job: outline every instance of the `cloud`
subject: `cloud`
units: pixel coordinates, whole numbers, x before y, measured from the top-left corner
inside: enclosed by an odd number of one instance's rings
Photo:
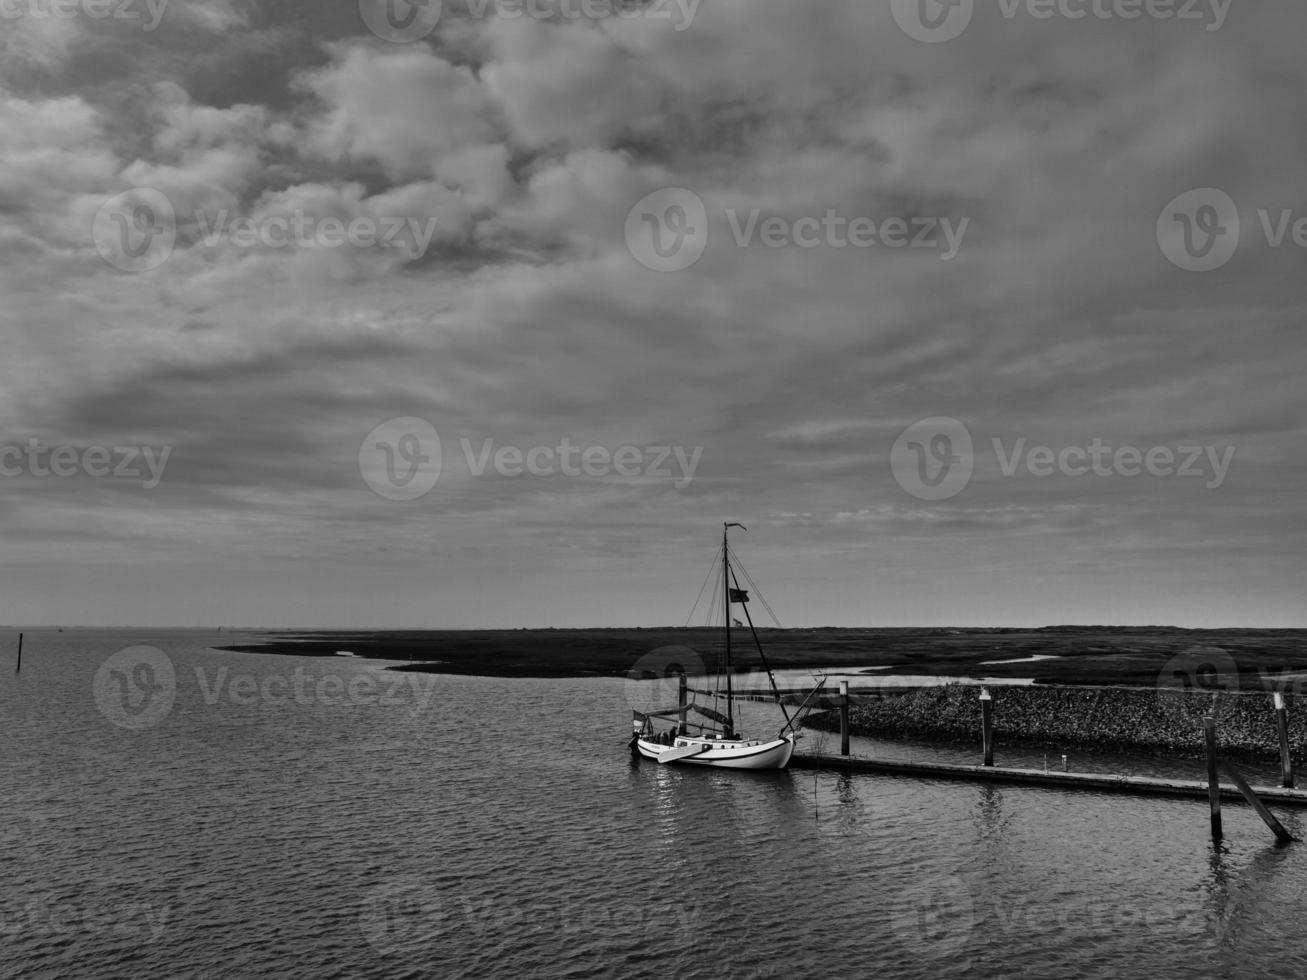
[[[496,133],[487,95],[469,68],[451,64],[423,48],[380,51],[370,47],[349,46],[336,49],[336,57],[331,66],[306,74],[301,85],[323,102],[324,110],[310,132],[311,148],[334,159],[353,158],[376,160],[393,180],[439,177],[448,159],[457,170],[467,154],[495,144]]]
[[[579,150],[609,147],[622,134],[647,128],[657,120],[657,108],[664,91],[657,77],[649,74],[644,63],[625,50],[604,30],[562,29],[549,22],[526,19],[492,21],[487,30],[491,57],[480,73],[486,90],[501,110],[516,143],[534,151],[559,146]]]
[[[98,481],[7,485],[5,519],[23,538],[23,562],[84,557],[142,567],[201,554],[215,580],[235,582],[241,551],[294,565],[348,560],[401,596],[433,561],[463,624],[502,615],[483,596],[510,584],[532,616],[621,619],[630,563],[648,558],[654,620],[679,620],[678,563],[716,521],[731,516],[772,524],[759,548],[791,577],[792,620],[1003,621],[1049,618],[1240,616],[1222,597],[1257,591],[1256,616],[1285,622],[1301,588],[1303,458],[1301,249],[1271,249],[1258,233],[1257,209],[1297,208],[1307,136],[1296,126],[1304,70],[1292,41],[1307,12],[1242,7],[1217,32],[1179,21],[1048,21],[982,7],[962,37],[936,46],[908,39],[885,4],[713,0],[686,29],[641,17],[587,22],[467,17],[453,3],[428,41],[394,46],[369,35],[352,5],[173,3],[155,33],[81,21],[7,23],[0,74],[0,330],[6,341],[0,399],[10,439],[152,441],[175,446],[168,479],[150,499]],[[1096,437],[1146,446],[1194,442],[1238,448],[1225,487],[1208,493],[1185,481],[1005,477],[993,459],[992,439],[1074,447]],[[667,445],[704,451],[693,483],[471,475],[461,445],[556,446],[561,438],[599,447]],[[738,244],[732,222],[826,216],[968,221],[955,258],[916,248]],[[449,466],[429,495],[402,507],[370,492],[358,473],[359,442],[379,422],[411,414],[429,419],[444,439]],[[1161,209],[1182,190],[1221,186],[1242,206],[1246,236],[1226,268],[1197,276],[1169,265],[1155,240]],[[891,445],[911,422],[943,414],[965,423],[984,457],[963,494],[927,505],[904,492],[887,463]],[[91,235],[92,218],[110,196],[145,186],[165,193],[178,214],[176,247],[159,268],[132,276],[104,262]],[[703,258],[677,274],[646,269],[625,240],[631,206],[660,187],[685,187],[703,201],[709,226]],[[298,216],[313,222],[400,219],[399,242],[430,233],[426,251],[306,242],[284,247],[211,234],[221,220],[266,229]],[[884,588],[882,605],[838,606],[834,574],[854,589]],[[1173,616],[1150,608],[1150,594],[1166,596]]]

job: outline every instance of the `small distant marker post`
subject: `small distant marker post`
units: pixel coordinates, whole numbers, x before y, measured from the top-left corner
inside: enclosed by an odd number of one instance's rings
[[[16,667],[16,674],[21,671],[23,641],[23,634],[21,631],[18,638],[17,660]]]
[[[1223,838],[1220,793],[1217,766],[1216,720],[1212,715],[1206,715],[1203,720],[1208,776],[1208,788],[1212,839],[1219,842]]]
[[[1282,769],[1282,785],[1287,788],[1293,788],[1295,784],[1287,725],[1287,710],[1283,694],[1279,692],[1273,692],[1273,700],[1276,714]]]
[[[840,754],[847,757],[850,753],[849,696],[849,683],[846,679],[839,682],[840,704]]]
[[[982,728],[983,766],[993,767],[993,706],[992,697],[986,688],[982,688],[979,698],[982,709]]]

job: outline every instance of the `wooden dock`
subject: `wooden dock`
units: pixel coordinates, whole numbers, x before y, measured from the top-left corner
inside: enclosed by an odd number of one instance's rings
[[[920,778],[965,780],[1062,789],[1204,799],[1208,799],[1208,786],[1205,780],[1166,779],[1153,777],[1008,768],[991,766],[881,760],[850,756],[797,753],[790,760],[790,768],[835,770]],[[1256,786],[1254,790],[1264,803],[1307,808],[1307,791],[1280,787]],[[1234,802],[1245,802],[1243,794],[1234,783],[1220,783],[1221,797]]]

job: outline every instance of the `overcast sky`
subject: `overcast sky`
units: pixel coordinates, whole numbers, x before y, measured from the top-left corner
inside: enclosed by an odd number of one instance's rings
[[[1304,295],[1307,219],[1307,6],[1268,0],[1074,4],[715,0],[658,4],[621,18],[600,0],[549,21],[502,6],[341,0],[79,2],[54,17],[47,0],[7,0],[0,23],[0,447],[0,619],[9,623],[347,626],[648,625],[684,623],[727,518],[749,526],[733,543],[785,625],[1036,625],[1062,623],[1302,626],[1307,543]]]

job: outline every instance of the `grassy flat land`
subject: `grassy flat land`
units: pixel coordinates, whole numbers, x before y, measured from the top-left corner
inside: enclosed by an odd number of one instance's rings
[[[1307,669],[1307,630],[1187,630],[1170,627],[1053,627],[1036,629],[868,628],[767,629],[758,631],[772,668],[894,666],[877,674],[973,674],[1001,677],[1033,677],[1040,682],[1078,684],[1154,684],[1169,659],[1197,647],[1226,653],[1238,667],[1242,687],[1264,687],[1264,676]],[[276,633],[262,643],[228,647],[248,652],[325,656],[348,650],[361,657],[413,661],[399,668],[442,673],[532,677],[619,676],[669,659],[650,653],[668,646],[690,647],[709,669],[715,669],[721,651],[721,630],[704,628],[657,628],[653,629],[573,629]],[[746,631],[740,631],[737,668],[757,668],[756,653]],[[982,661],[1022,658],[1035,655],[1056,656],[1058,660],[980,666]]]

